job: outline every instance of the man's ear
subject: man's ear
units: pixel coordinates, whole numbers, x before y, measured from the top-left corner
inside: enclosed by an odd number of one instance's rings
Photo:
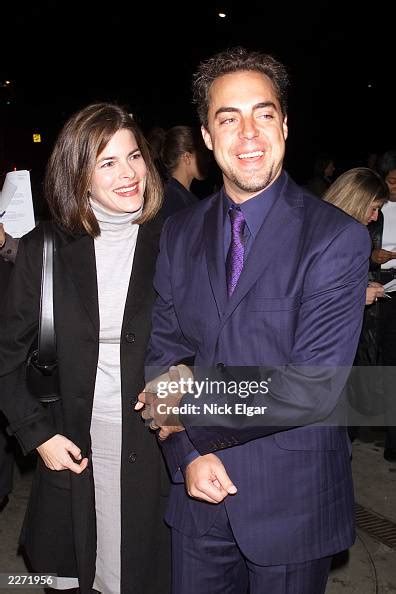
[[[201,126],[201,132],[206,146],[209,150],[213,150],[213,147],[211,137],[209,131],[203,126]]]

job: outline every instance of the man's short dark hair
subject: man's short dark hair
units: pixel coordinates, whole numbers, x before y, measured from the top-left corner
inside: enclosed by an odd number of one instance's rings
[[[193,101],[197,106],[198,114],[201,124],[207,128],[208,120],[209,94],[210,88],[215,79],[223,75],[243,71],[253,71],[261,73],[267,76],[272,82],[283,113],[285,116],[287,111],[287,91],[289,83],[289,78],[285,66],[271,55],[256,51],[249,51],[242,47],[235,47],[216,54],[210,58],[200,63],[196,72],[193,77]]]

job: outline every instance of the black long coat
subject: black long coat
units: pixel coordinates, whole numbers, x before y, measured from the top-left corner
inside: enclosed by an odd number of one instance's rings
[[[22,239],[0,323],[0,404],[10,421],[10,431],[16,435],[24,451],[30,451],[57,433],[62,433],[81,448],[83,456],[90,456],[90,426],[98,357],[99,315],[94,243],[88,235],[70,236],[54,225],[56,249],[54,272],[54,309],[60,379],[61,402],[44,409],[28,392],[24,380],[24,363],[29,349],[37,334],[43,237],[42,230],[38,227]],[[121,342],[122,427],[121,494],[121,594],[163,594],[168,591],[169,569],[168,529],[162,521],[168,486],[168,478],[155,437],[144,425],[140,417],[132,408],[137,396],[144,384],[143,372],[145,350],[151,327],[151,307],[155,296],[152,281],[158,248],[160,225],[157,220],[140,226],[123,320]],[[94,486],[91,465],[80,475],[66,471],[51,471],[39,460],[21,536],[21,540],[35,572],[56,573],[61,576],[78,576],[82,594],[90,592],[95,572],[96,544],[96,526],[94,500]]]

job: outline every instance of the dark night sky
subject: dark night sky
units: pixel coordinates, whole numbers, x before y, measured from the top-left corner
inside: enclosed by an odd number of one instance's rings
[[[114,100],[128,106],[135,114],[146,131],[153,125],[168,126],[181,123],[195,123],[195,112],[190,103],[191,74],[199,60],[220,49],[239,44],[273,53],[287,65],[292,81],[289,110],[288,168],[299,182],[310,174],[315,153],[320,150],[332,151],[338,156],[340,168],[361,164],[369,151],[381,151],[396,146],[394,96],[391,82],[394,75],[394,43],[387,3],[378,2],[368,10],[355,1],[306,3],[232,2],[148,2],[144,0],[112,3],[86,0],[64,2],[38,0],[34,2],[8,2],[1,10],[2,23],[0,80],[12,80],[12,90],[0,89],[0,158],[2,171],[14,162],[20,169],[44,161],[59,128],[70,114],[91,101]],[[36,129],[42,133],[44,142],[41,146],[32,146],[31,133]],[[228,14],[226,19],[220,19],[216,13],[221,9]]]

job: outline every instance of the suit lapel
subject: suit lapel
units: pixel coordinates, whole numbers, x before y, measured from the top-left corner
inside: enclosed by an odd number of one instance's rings
[[[219,194],[206,214],[204,221],[204,242],[206,255],[206,259],[209,277],[212,290],[219,314],[219,317],[223,313],[228,299],[226,287],[225,259],[224,254],[224,234],[223,211],[223,204],[221,198],[221,194]]]
[[[63,265],[72,279],[75,285],[82,302],[93,325],[96,335],[99,331],[99,317],[98,294],[95,253],[94,248],[94,240],[88,235],[82,235],[72,239],[69,243],[62,245],[57,249],[58,255]]]
[[[302,220],[302,208],[303,204],[301,190],[288,178],[281,190],[280,195],[269,212],[254,241],[232,297],[228,300],[223,320],[223,324],[246,295],[259,278],[263,276],[268,267],[275,261],[281,260],[286,263],[291,250],[298,250]],[[284,255],[279,256],[284,250]],[[272,282],[269,277],[268,282]]]

